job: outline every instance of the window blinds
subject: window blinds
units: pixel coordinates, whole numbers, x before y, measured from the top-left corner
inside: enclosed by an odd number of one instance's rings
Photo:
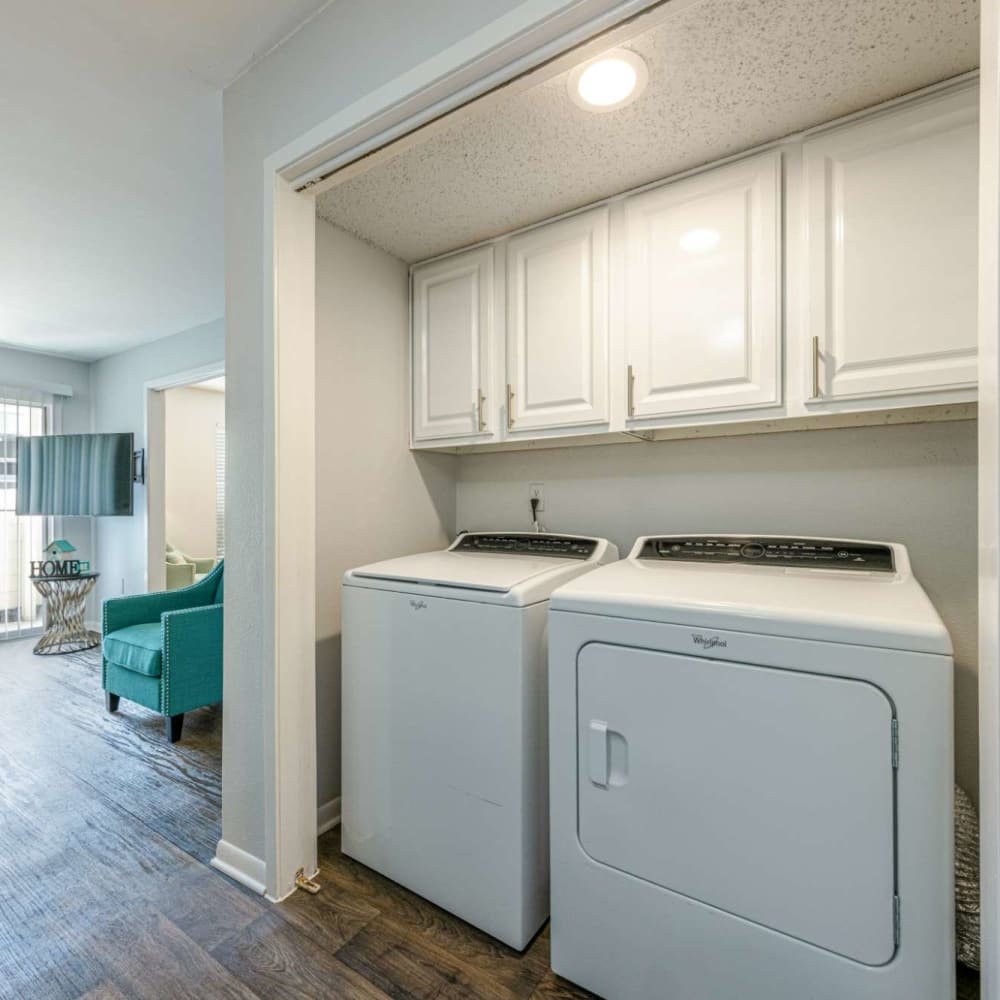
[[[40,558],[44,547],[49,540],[50,519],[43,517],[18,517],[14,514],[16,498],[16,440],[18,436],[36,436],[51,433],[52,421],[52,397],[39,391],[0,385],[0,639],[15,638],[40,628],[43,623],[43,604],[29,578],[31,560]]]

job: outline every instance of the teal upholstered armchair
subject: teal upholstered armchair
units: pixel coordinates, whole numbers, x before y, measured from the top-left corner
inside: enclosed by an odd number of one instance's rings
[[[102,678],[108,712],[116,712],[121,696],[165,715],[167,736],[172,743],[180,739],[184,712],[222,701],[223,657],[223,565],[222,561],[204,579],[191,586],[162,592],[105,600],[102,619],[103,661]]]

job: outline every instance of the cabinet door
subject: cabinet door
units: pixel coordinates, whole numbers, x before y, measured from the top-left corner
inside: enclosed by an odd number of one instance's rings
[[[977,297],[977,188],[978,120],[975,89],[937,98],[849,126],[808,141],[804,147],[808,237],[807,305],[810,367],[804,376],[807,396],[817,399],[881,396],[973,386],[976,381]]]
[[[493,248],[485,247],[412,268],[412,373],[413,441],[459,437],[489,437],[495,429],[491,416],[494,401],[485,398],[489,391],[489,367],[493,302]]]
[[[771,405],[780,401],[780,271],[779,267],[780,155],[776,151],[732,164],[629,198],[626,203],[626,305],[629,418],[640,419]]]
[[[507,312],[508,430],[513,432],[607,422],[608,415],[608,210],[604,207],[514,236],[507,244]]]

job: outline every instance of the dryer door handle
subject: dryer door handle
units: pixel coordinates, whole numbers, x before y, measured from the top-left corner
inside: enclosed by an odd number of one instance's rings
[[[607,724],[599,720],[591,720],[589,724],[588,737],[588,773],[591,782],[606,789],[609,783],[609,734]]]

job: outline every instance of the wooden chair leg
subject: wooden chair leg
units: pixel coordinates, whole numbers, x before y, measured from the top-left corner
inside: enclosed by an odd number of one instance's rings
[[[110,713],[114,713],[118,711],[120,699],[119,695],[107,691],[105,692],[106,710]]]
[[[175,715],[167,716],[165,720],[166,724],[166,731],[170,743],[175,743],[180,739],[182,731],[184,717],[183,713]]]

